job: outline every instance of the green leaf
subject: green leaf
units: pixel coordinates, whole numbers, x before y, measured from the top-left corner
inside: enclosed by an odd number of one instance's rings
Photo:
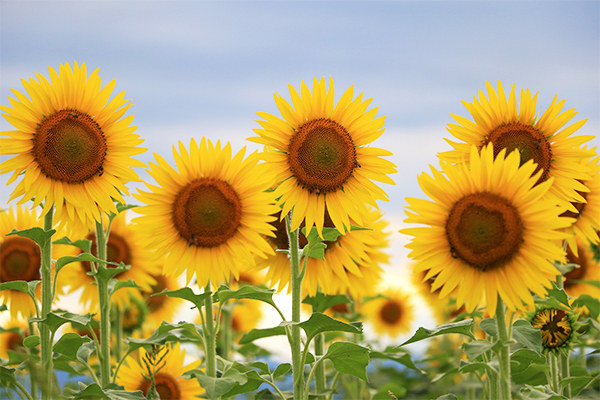
[[[464,335],[474,339],[475,338],[471,330],[473,325],[473,318],[461,321],[442,325],[432,330],[427,329],[422,327],[418,328],[417,332],[408,340],[395,348],[396,349],[411,343],[417,342],[422,340],[441,335],[455,333]]]
[[[307,343],[309,343],[317,334],[329,331],[338,331],[354,333],[362,333],[362,322],[357,322],[345,323],[335,319],[325,314],[319,313],[313,313],[308,320],[297,324],[306,332],[307,338]]]
[[[58,259],[56,263],[56,267],[59,271],[61,269],[66,265],[75,262],[84,262],[84,261],[100,263],[101,264],[105,264],[106,262],[102,260],[89,253],[81,253],[76,256],[64,256]],[[117,266],[120,264],[108,261],[108,264]],[[119,271],[122,272],[124,271]]]
[[[254,399],[257,400],[281,400],[281,397],[277,394],[273,393],[269,388],[266,388],[255,394]],[[285,397],[288,398],[292,398],[290,397]]]
[[[151,295],[153,296],[166,295],[169,297],[173,297],[180,298],[187,300],[191,302],[200,310],[204,305],[205,299],[211,295],[211,292],[204,293],[200,294],[195,294],[189,287],[185,287],[174,291],[171,291],[166,289],[159,293]]]
[[[14,374],[16,370],[15,368],[9,368],[4,366],[0,366],[0,378],[1,386],[7,387],[16,386],[17,381],[14,375]]]
[[[246,383],[234,385],[233,388],[221,397],[226,398],[245,393],[252,392],[258,389],[260,385],[264,383],[265,381],[258,373],[256,370],[246,370],[248,371],[241,372],[245,375],[247,380]],[[237,369],[235,365],[232,367]]]
[[[37,287],[41,282],[41,280],[34,280],[30,281],[12,281],[0,283],[0,291],[7,290],[16,290],[28,294],[32,298],[32,302],[36,298],[35,291]]]
[[[240,339],[239,344],[243,345],[251,342],[257,339],[274,336],[284,335],[286,334],[284,326],[281,325],[276,327],[263,329],[254,329],[246,334]]]
[[[479,324],[479,328],[483,330],[486,333],[491,336],[498,337],[497,324],[494,318],[487,318],[482,320]]]
[[[193,341],[197,341],[201,339],[202,333],[203,335],[201,326],[197,325],[184,321],[174,324],[169,322],[163,321],[157,330],[158,334],[164,334],[175,330],[180,333],[184,336]]]
[[[54,312],[50,312],[45,319],[39,318],[34,318],[30,321],[42,323],[48,326],[52,332],[56,332],[59,327],[64,324],[68,322],[75,323],[82,325],[87,325],[92,319],[92,315],[88,313],[84,315],[76,314],[65,311],[58,311]]]
[[[276,289],[270,289],[260,288],[250,285],[246,285],[235,291],[230,289],[226,286],[222,285],[214,295],[213,297],[213,301],[219,301],[223,303],[228,300],[233,299],[239,300],[242,299],[251,299],[264,302],[276,308],[277,307],[272,298],[272,297]]]
[[[532,386],[526,383],[519,393],[522,400],[567,400],[567,398],[563,396],[558,395],[552,392],[548,393],[543,386]]]
[[[196,370],[187,371],[183,375],[186,380],[192,377],[196,378],[200,384],[206,391],[209,400],[215,400],[232,390],[235,385],[244,385],[248,380],[246,375],[234,369],[229,369],[219,378],[207,377],[204,372],[196,369]]]
[[[124,288],[136,288],[141,289],[141,287],[137,285],[135,281],[131,280],[124,281],[113,279],[112,278],[109,282],[108,286],[109,292],[109,296],[113,296],[111,295],[118,290]]]
[[[542,342],[541,337],[541,330],[532,326],[530,322],[526,320],[518,320],[513,323],[512,334],[512,338],[529,349],[541,355]]]
[[[475,361],[476,358],[490,350],[492,350],[498,342],[492,343],[486,340],[477,340],[472,342],[463,344],[463,348],[467,356],[470,361]]]
[[[302,252],[301,256],[304,257],[309,256],[307,257],[315,258],[320,260],[325,261],[325,250],[328,246],[324,243],[320,242],[321,243],[315,243],[305,246]]]
[[[551,282],[552,286],[552,288],[548,290],[548,297],[552,297],[556,299],[561,303],[569,308],[570,308],[568,295],[567,294],[564,290],[565,289],[560,288],[560,289],[557,287],[555,282]]]
[[[568,264],[563,264],[560,262],[552,262],[552,263],[555,267],[560,273],[560,274],[564,275],[569,272],[576,268],[580,268],[581,267],[577,264],[570,263]]]
[[[138,206],[139,205],[130,204],[126,204],[118,203],[116,206],[118,213],[120,213],[130,209],[137,208]]]
[[[582,294],[573,301],[572,307],[575,308],[581,307],[585,307],[589,310],[591,319],[597,320],[600,313],[600,301],[587,294]]]
[[[595,287],[600,288],[600,280],[580,280],[574,279],[569,281],[574,284],[583,284],[595,286]]]
[[[546,374],[549,370],[549,366],[544,356],[526,348],[522,348],[513,353],[510,358],[511,362],[511,378],[515,383],[520,384],[543,385],[547,383]]]
[[[460,360],[459,367],[459,372],[464,373],[462,374],[478,371],[483,372],[489,375],[494,374],[499,374],[489,363],[481,362],[467,362],[463,360]]]
[[[114,262],[108,262],[100,261],[99,267],[96,272],[92,271],[86,274],[93,277],[98,277],[101,279],[109,280],[121,273],[128,271],[131,267],[130,265],[126,265],[123,263],[118,264]],[[113,265],[113,267],[107,267],[107,265]]]
[[[123,389],[116,389],[121,387],[116,385],[110,384],[103,390],[97,383],[93,383],[78,392],[74,393],[74,400],[100,400],[98,399],[106,400],[146,400],[141,390],[130,392]]]
[[[368,383],[366,371],[367,366],[370,360],[369,354],[370,350],[367,348],[351,342],[335,342],[328,348],[327,352],[323,357],[332,361],[334,367],[337,371],[357,377]]]
[[[40,336],[36,335],[32,335],[27,337],[23,340],[23,346],[27,347],[28,348],[33,348],[39,345],[40,343]]]
[[[4,311],[8,310],[8,306],[7,308],[6,304],[2,304],[1,306],[0,304],[0,312],[3,311]]]
[[[283,363],[278,365],[274,371],[273,370],[272,377],[274,379],[276,379],[284,375],[290,371],[292,367],[292,365],[288,363]]]
[[[457,396],[452,393],[448,393],[438,397],[436,400],[459,400]]]
[[[404,354],[400,356],[396,353],[390,353],[370,351],[370,359],[387,359],[395,361],[411,369],[419,372],[425,375],[425,372],[416,366],[412,360],[411,354]]]
[[[80,249],[85,253],[91,253],[91,249],[92,241],[90,240],[85,239],[81,240],[78,240],[74,242],[69,239],[67,236],[64,237],[53,242],[53,244],[60,245],[69,245],[74,246]]]
[[[83,337],[78,334],[73,332],[69,332],[64,334],[53,346],[53,351],[57,353],[63,354],[69,358],[76,359],[79,350],[82,345],[91,341],[89,337]]]
[[[46,241],[50,239],[57,231],[53,229],[46,231],[42,228],[38,227],[28,229],[19,231],[19,230],[14,229],[9,233],[5,235],[8,236],[16,235],[22,237],[28,238],[32,240],[37,243],[40,248],[44,247]]]
[[[350,302],[346,295],[326,295],[318,291],[314,297],[307,296],[302,302],[302,303],[311,305],[314,311],[322,313],[328,309],[336,305],[341,304],[346,304]]]

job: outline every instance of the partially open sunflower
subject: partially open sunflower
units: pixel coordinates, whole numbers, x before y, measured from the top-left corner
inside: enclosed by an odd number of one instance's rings
[[[471,147],[475,144],[479,150],[489,144],[493,144],[495,157],[505,148],[508,156],[514,149],[519,149],[522,164],[531,159],[537,164],[534,173],[541,172],[538,178],[538,184],[554,177],[554,182],[548,192],[548,196],[566,206],[573,212],[578,212],[571,202],[586,202],[580,193],[590,191],[582,182],[590,179],[587,166],[581,162],[595,155],[592,151],[581,147],[582,144],[592,139],[591,135],[572,136],[587,120],[583,120],[564,126],[578,113],[571,109],[561,112],[565,101],[557,101],[556,95],[549,107],[540,115],[536,115],[537,92],[533,97],[529,89],[521,90],[520,105],[518,110],[514,84],[507,99],[502,84],[498,82],[497,93],[489,82],[486,82],[488,97],[480,90],[478,100],[474,96],[473,103],[463,102],[474,121],[458,115],[451,115],[459,124],[448,124],[447,130],[462,142],[446,141],[453,146],[454,150],[440,153],[439,157],[443,160],[454,163],[461,162],[464,158],[467,162]]]
[[[132,104],[129,100],[124,100],[124,91],[108,101],[116,81],[102,87],[97,68],[88,77],[85,62],[79,66],[75,61],[73,70],[68,63],[61,65],[58,74],[49,67],[50,80],[36,72],[37,79],[21,80],[29,98],[18,91],[12,90],[17,99],[9,97],[12,108],[0,105],[4,118],[17,129],[1,132],[0,136],[8,136],[0,140],[0,155],[15,155],[0,164],[0,173],[13,173],[7,184],[21,178],[11,196],[11,200],[20,197],[18,204],[34,199],[33,208],[44,202],[43,215],[56,205],[55,221],[71,221],[76,232],[85,234],[85,230],[93,225],[94,220],[99,221],[101,213],[117,212],[114,199],[124,203],[122,193],[128,194],[126,182],[140,180],[132,167],[146,166],[132,157],[147,150],[136,146],[144,142],[134,132],[137,128],[130,125],[134,116],[122,117]]]
[[[271,216],[277,212],[272,192],[268,192],[274,181],[266,164],[258,164],[254,154],[244,160],[244,148],[232,158],[230,143],[221,149],[220,141],[214,145],[203,137],[199,145],[192,139],[188,150],[179,142],[179,152],[173,146],[173,154],[178,170],[173,169],[163,158],[155,154],[157,164],[151,163],[149,173],[156,181],[158,186],[146,183],[150,191],[139,190],[134,196],[146,205],[133,209],[142,216],[134,219],[138,232],[143,236],[148,249],[155,249],[159,257],[166,256],[163,266],[163,274],[177,276],[186,271],[188,284],[195,273],[199,286],[205,286],[209,280],[215,283],[229,280],[231,274],[238,280],[238,265],[254,264],[254,256],[264,257],[274,252],[262,236],[272,236],[273,227],[268,223],[276,218]]]
[[[320,234],[324,225],[324,216],[327,209],[335,227],[343,234],[350,229],[350,217],[360,225],[362,221],[360,213],[368,203],[377,208],[376,200],[388,200],[388,195],[372,181],[395,184],[387,175],[396,172],[395,165],[380,157],[392,155],[389,151],[368,146],[383,133],[384,117],[375,118],[378,107],[366,111],[371,99],[363,101],[362,93],[353,100],[353,86],[348,89],[334,107],[334,84],[331,78],[328,91],[323,77],[320,81],[314,78],[312,94],[304,82],[301,83],[300,94],[290,85],[290,92],[293,106],[275,92],[274,99],[284,119],[261,111],[257,113],[265,121],[257,121],[263,128],[253,130],[260,136],[249,138],[251,141],[266,145],[268,149],[262,155],[276,175],[278,185],[275,196],[283,210],[282,219],[293,207],[292,229],[297,229],[304,220],[309,232],[314,225]]]
[[[546,288],[559,272],[548,260],[564,261],[566,255],[556,241],[568,237],[565,233],[556,231],[570,225],[574,219],[559,216],[565,209],[548,199],[542,200],[553,182],[552,178],[537,185],[541,171],[533,174],[536,167],[532,160],[521,165],[519,152],[512,152],[506,158],[504,149],[494,158],[495,149],[490,144],[480,150],[472,145],[469,163],[452,164],[441,162],[441,173],[432,167],[432,176],[425,174],[419,175],[419,184],[432,201],[407,197],[406,222],[422,224],[427,226],[403,229],[399,232],[415,236],[407,246],[413,251],[408,255],[418,261],[416,271],[428,271],[424,279],[436,278],[431,286],[433,291],[441,288],[440,297],[446,297],[458,287],[456,307],[466,303],[467,312],[471,312],[484,298],[490,315],[495,315],[498,294],[511,310],[523,309],[523,303],[533,304],[530,291],[545,297]]]

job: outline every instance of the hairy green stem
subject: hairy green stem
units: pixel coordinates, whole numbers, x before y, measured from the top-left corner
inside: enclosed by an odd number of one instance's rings
[[[220,332],[221,348],[221,355],[225,360],[230,360],[230,353],[232,346],[233,340],[232,309],[226,309],[224,306],[222,309],[222,319],[219,332]]]
[[[510,339],[511,339],[508,334],[506,324],[506,316],[505,305],[500,296],[498,296],[496,312],[496,319],[498,331],[498,336],[501,343],[501,346],[498,352],[499,363],[500,367],[500,378],[501,398],[504,400],[508,400],[512,399],[511,395],[510,359],[509,355]]]
[[[325,368],[324,363],[317,363],[314,368],[315,370],[315,385],[317,396],[325,390],[325,384],[326,380],[325,373]],[[325,354],[325,343],[324,334],[322,333],[315,336],[314,348],[316,358]]]
[[[95,275],[98,290],[100,307],[100,339],[101,357],[99,357],[100,365],[100,376],[102,387],[106,387],[111,382],[110,351],[111,318],[110,309],[110,301],[108,287],[109,280],[100,275]],[[105,234],[101,217],[101,221],[96,221],[96,232],[97,258],[102,261],[107,262],[107,250],[108,236]],[[107,268],[106,263],[99,263],[98,269],[103,269]]]
[[[115,356],[117,360],[121,358],[122,349],[123,327],[123,310],[119,307],[115,307],[113,312],[114,316],[114,325],[113,327],[116,338],[115,343]]]
[[[216,351],[215,328],[215,322],[213,316],[213,307],[212,296],[207,296],[205,300],[205,311],[206,317],[205,332],[204,332],[206,339],[205,353],[206,363],[206,375],[209,377],[216,378]],[[211,293],[211,285],[209,280],[205,288],[205,293]]]
[[[285,217],[289,241],[290,249],[291,277],[292,299],[292,322],[300,322],[301,312],[301,305],[302,283],[300,268],[298,230],[291,230],[290,214]],[[292,357],[293,387],[294,399],[303,399],[304,382],[304,366],[302,362],[301,351],[301,342],[300,327],[294,324],[291,329],[291,336],[292,340],[291,347]]]
[[[29,372],[30,390],[34,398],[38,398],[37,378],[38,379],[37,375],[38,369],[37,365],[32,365]],[[34,335],[35,333],[34,329],[34,325],[30,320],[28,323],[28,335]],[[33,354],[34,349],[28,349],[29,354]],[[39,317],[39,315],[36,316]],[[37,303],[36,306],[37,308]]]
[[[43,400],[50,400],[53,394],[53,368],[52,349],[51,332],[49,326],[45,324],[39,324],[38,328],[40,332],[42,372],[42,382],[41,387],[42,391],[41,395]],[[41,248],[41,267],[42,301],[42,309],[41,318],[45,319],[51,311],[53,300],[52,294],[53,289],[51,265],[52,245],[52,239],[50,236]],[[53,225],[53,219],[54,205],[44,217],[44,230],[47,231],[51,230]]]
[[[569,351],[565,354],[561,353],[560,358],[559,371],[561,379],[569,378],[570,374],[570,368]],[[556,275],[556,284],[557,288],[562,289],[564,288],[563,275]],[[571,388],[570,384],[567,384],[564,389],[565,390],[564,395],[569,398],[571,398]]]
[[[548,353],[547,360],[550,366],[550,388],[556,393],[560,394],[559,377],[558,360],[556,356],[551,353]]]

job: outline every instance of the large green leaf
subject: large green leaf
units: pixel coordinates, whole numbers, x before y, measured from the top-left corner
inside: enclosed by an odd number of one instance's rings
[[[231,299],[241,300],[242,299],[251,299],[264,302],[276,308],[277,307],[272,298],[275,291],[274,289],[259,288],[251,285],[246,285],[235,291],[230,289],[226,286],[222,285],[213,296],[213,301],[217,301],[224,302]]]
[[[287,373],[292,369],[292,365],[288,363],[281,363],[283,364],[279,364],[273,372],[272,374],[272,378],[275,379],[279,378]]]
[[[460,360],[459,367],[459,372],[464,374],[478,371],[489,375],[496,374],[499,372],[489,363],[481,362],[467,362],[463,360]]]
[[[329,331],[338,331],[354,333],[362,333],[362,323],[358,322],[345,323],[335,319],[325,314],[319,313],[313,313],[308,320],[297,324],[306,332],[308,344],[318,334]]]
[[[209,400],[215,400],[229,392],[237,385],[243,385],[247,383],[249,377],[235,369],[228,369],[222,376],[217,378],[209,377],[202,371],[197,369],[185,372],[183,376],[187,379],[192,378],[196,378],[200,384],[206,391],[207,396]]]
[[[330,360],[333,364],[335,369],[339,372],[355,376],[366,382],[368,382],[366,371],[367,366],[370,360],[369,354],[370,350],[367,348],[351,342],[335,342],[328,348],[327,352],[323,357]]]
[[[387,359],[392,360],[401,364],[413,370],[417,371],[422,374],[425,374],[425,371],[422,370],[415,365],[411,357],[411,354],[406,353],[401,355],[397,353],[390,353],[371,351],[370,356],[371,359]]]
[[[530,322],[526,320],[518,320],[513,323],[512,332],[512,338],[527,348],[536,352],[536,353],[541,355],[542,342],[541,337],[541,330],[532,326]]]
[[[569,297],[565,291],[564,289],[560,288],[557,287],[555,282],[551,282],[552,286],[552,288],[548,290],[548,297],[552,297],[556,299],[561,303],[567,307],[570,308],[569,301]]]
[[[12,281],[0,283],[0,291],[7,290],[14,290],[22,292],[28,294],[32,300],[32,301],[37,302],[36,298],[35,291],[37,287],[41,282],[40,280],[35,280],[31,281]]]
[[[408,344],[416,342],[436,336],[453,333],[465,335],[475,340],[475,338],[472,332],[473,318],[461,321],[442,325],[432,330],[427,329],[422,327],[418,328],[417,332],[408,340],[395,348],[397,349]]]
[[[487,334],[491,336],[496,337],[498,336],[497,324],[494,318],[487,318],[482,320],[481,320],[479,324],[479,328],[482,330]]]
[[[53,244],[62,245],[70,245],[76,247],[80,249],[85,253],[91,253],[91,249],[92,241],[87,239],[81,240],[77,240],[74,242],[72,241],[67,237],[66,236],[54,241]]]
[[[241,345],[249,343],[257,339],[274,336],[285,335],[285,327],[280,325],[276,327],[263,329],[254,329],[242,337],[239,342]]]
[[[139,390],[132,392],[127,391],[116,385],[110,384],[103,390],[97,383],[93,383],[78,392],[74,393],[74,399],[79,400],[146,400],[141,390]]]
[[[172,291],[166,289],[159,293],[151,295],[153,296],[166,295],[169,297],[173,297],[180,298],[187,300],[191,302],[200,310],[204,305],[206,298],[210,296],[213,293],[209,292],[200,294],[195,294],[189,287],[185,287],[180,289]]]
[[[82,344],[77,351],[76,358],[81,362],[85,364],[89,362],[89,356],[96,350],[95,343],[93,342],[88,342]]]
[[[14,374],[16,370],[15,368],[10,368],[3,366],[0,365],[0,386],[8,387],[15,386],[17,382],[15,377]]]
[[[597,299],[587,294],[582,294],[576,298],[572,304],[573,308],[584,307],[588,309],[590,313],[590,317],[595,320],[597,320],[600,313],[600,300]]]
[[[76,333],[72,332],[65,333],[54,345],[53,350],[54,352],[62,354],[72,359],[76,359],[79,350],[81,346],[85,343],[90,342],[90,338],[86,337],[83,337]]]
[[[48,326],[52,332],[56,332],[59,327],[68,322],[74,323],[82,325],[87,325],[92,319],[92,314],[88,313],[84,315],[76,314],[65,311],[57,311],[55,312],[50,312],[46,318],[37,318],[31,319],[32,321],[42,323]]]
[[[465,343],[462,346],[467,356],[470,361],[474,361],[481,355],[494,348],[499,342],[492,343],[486,340],[476,340],[476,341]]]
[[[526,348],[522,348],[513,353],[510,357],[511,363],[511,377],[514,383],[520,384],[543,385],[547,383],[546,374],[549,370],[549,367],[544,356]]]
[[[308,296],[302,301],[302,303],[311,305],[314,311],[322,313],[328,309],[336,305],[341,304],[346,304],[350,302],[346,295],[326,295],[318,291],[314,297]]]
[[[236,395],[245,393],[252,392],[258,389],[260,385],[266,381],[259,374],[256,370],[247,368],[245,365],[235,362],[232,368],[237,370],[241,373],[245,375],[247,380],[245,383],[241,384],[234,385],[231,390],[230,390],[221,397],[228,398]],[[267,367],[268,370],[268,364]]]
[[[10,236],[14,235],[31,239],[41,248],[45,245],[46,241],[50,239],[56,232],[54,228],[46,232],[43,228],[37,227],[33,227],[35,228],[31,228],[19,231],[19,230],[14,229],[9,233],[5,236]]]

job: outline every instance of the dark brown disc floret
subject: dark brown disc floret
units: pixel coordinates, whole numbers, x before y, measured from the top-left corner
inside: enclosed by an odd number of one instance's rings
[[[333,121],[321,118],[307,122],[300,127],[291,138],[288,153],[288,159],[291,171],[303,188],[317,194],[337,191],[343,187],[347,180],[351,177],[355,167],[359,166],[356,154],[356,149],[352,139],[344,127]]]
[[[27,238],[15,236],[10,236],[5,238],[4,242],[0,246],[0,282],[7,282],[19,280],[26,281],[40,280],[40,275],[41,257],[39,248],[33,240]]]
[[[93,118],[77,110],[68,109],[59,111],[43,119],[39,125],[33,139],[33,145],[32,154],[39,165],[42,173],[55,180],[72,184],[83,183],[97,174],[102,176],[107,149],[106,139],[100,127]]]
[[[451,255],[484,272],[501,267],[510,261],[518,252],[523,241],[523,224],[518,211],[508,200],[501,196],[486,192],[480,192],[465,196],[454,204],[446,222],[446,232],[451,248]]]
[[[200,178],[194,180],[181,189],[175,199],[173,206],[173,222],[180,236],[188,242],[190,246],[195,245],[201,247],[215,247],[225,243],[236,233],[241,223],[242,211],[242,205],[237,193],[229,183],[218,179],[210,178]]]
[[[397,301],[389,300],[380,308],[380,316],[383,321],[391,326],[399,322],[402,316],[402,309],[400,305]]]
[[[506,149],[506,155],[510,154],[513,150],[518,149],[520,154],[520,166],[532,159],[537,165],[534,174],[543,169],[543,171],[537,183],[544,182],[548,177],[552,160],[552,153],[550,143],[543,133],[531,125],[527,125],[516,122],[506,124],[502,124],[490,133],[483,143],[484,146],[491,142],[494,149],[494,157],[496,157],[502,149]]]

